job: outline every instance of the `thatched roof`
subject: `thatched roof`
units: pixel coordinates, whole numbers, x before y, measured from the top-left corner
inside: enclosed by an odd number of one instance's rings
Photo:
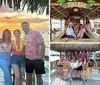
[[[39,12],[40,14],[44,12],[46,7],[46,13],[49,14],[49,0],[0,0],[0,6],[4,5],[3,4],[4,2],[4,4],[9,6],[9,8],[14,8],[15,11],[18,11],[20,8],[20,10],[24,10],[25,6],[27,6],[27,11],[31,11],[32,13],[35,12]]]
[[[59,0],[51,0],[50,6],[51,8],[50,12],[51,14],[52,19],[53,18],[60,19],[64,18],[64,19],[69,17],[70,16],[81,16],[82,18],[86,17],[93,18],[91,19],[96,18],[100,17],[100,0],[95,0],[95,2],[93,6],[88,6],[88,2],[87,1],[89,0],[65,0],[65,3],[63,5],[59,5],[57,1]],[[74,11],[75,8],[79,9],[77,10],[79,11]]]
[[[51,44],[50,49],[56,51],[62,52],[63,51],[69,51],[73,50],[82,51],[96,51],[100,50],[100,44],[94,44],[90,43],[92,44]]]

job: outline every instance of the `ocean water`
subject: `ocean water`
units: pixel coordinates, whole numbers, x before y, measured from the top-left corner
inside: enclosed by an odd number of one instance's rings
[[[57,29],[62,28],[63,31],[64,29],[64,24],[65,20],[60,21],[62,20],[51,19],[52,26],[52,30],[54,30],[54,28]],[[61,24],[62,22],[62,26]]]
[[[50,58],[49,56],[50,62],[52,62],[60,59],[60,53],[59,52],[53,51],[50,50]]]
[[[49,33],[47,32],[41,32],[42,35],[44,39],[45,47],[45,55],[49,56]]]
[[[52,62],[60,59],[60,57],[58,56],[50,56],[50,62]]]

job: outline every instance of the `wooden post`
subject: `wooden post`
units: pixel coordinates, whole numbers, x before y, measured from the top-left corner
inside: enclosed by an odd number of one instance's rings
[[[65,20],[64,26],[64,30],[66,33],[66,28],[67,24],[66,23],[66,18]]]
[[[67,51],[65,51],[65,55],[67,58]]]
[[[50,41],[52,41],[52,25],[51,16],[50,19]]]
[[[60,60],[61,58],[61,50],[60,52]]]
[[[62,30],[62,19],[60,19],[61,23],[60,22],[60,27]]]
[[[61,28],[60,33],[62,29],[62,19],[60,19],[61,23]]]

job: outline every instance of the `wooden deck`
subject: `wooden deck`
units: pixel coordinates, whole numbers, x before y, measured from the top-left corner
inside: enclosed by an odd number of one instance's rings
[[[50,84],[53,85],[70,85],[70,82],[69,81],[65,81],[58,78],[57,78],[54,80],[55,81]],[[85,85],[100,85],[100,81],[95,81],[97,80],[93,81],[95,80],[87,80],[89,81],[85,81]],[[72,81],[71,85],[83,85],[83,81],[76,80],[72,80]]]
[[[99,42],[100,40],[100,39],[97,39],[94,37],[93,37],[92,33],[89,33],[85,32],[86,34],[89,38],[80,38],[76,39],[72,38],[73,39],[67,38],[62,38],[62,36],[66,33],[63,31],[58,31],[57,33],[56,31],[55,37],[53,34],[53,42]],[[100,37],[99,35],[95,37],[98,37],[97,38]]]
[[[54,34],[52,34],[52,40],[54,41],[58,38],[63,36],[65,33],[63,30],[61,30],[59,31]]]
[[[90,73],[92,74],[90,76],[86,78],[85,83],[83,83],[83,80],[74,80],[76,79],[72,80],[71,79],[71,84],[70,84],[70,80],[63,80],[57,77],[56,74],[57,76],[56,72],[52,73],[51,72],[50,79],[50,85],[96,85],[100,85],[100,71],[96,71],[96,70]]]
[[[46,73],[42,75],[43,81],[43,85],[49,85],[49,62],[47,61],[45,61],[45,69]],[[0,85],[4,85],[4,74],[2,70],[0,68]],[[24,81],[23,79],[23,85],[26,85],[26,76]],[[35,77],[35,84],[33,85],[37,85],[36,82],[36,75]]]
[[[76,39],[78,40],[74,39],[64,38],[59,38],[61,39],[56,39],[55,42],[99,42],[99,40],[93,39]]]

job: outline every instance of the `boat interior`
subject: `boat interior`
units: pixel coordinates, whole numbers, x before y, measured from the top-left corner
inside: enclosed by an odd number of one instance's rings
[[[93,69],[89,72],[91,73],[85,73],[85,70],[83,70],[84,73],[82,74],[85,76],[83,76],[81,81],[78,75],[76,79],[75,75],[76,73],[74,70],[73,73],[71,71],[71,76],[67,79],[65,78],[67,78],[65,69],[69,69],[68,71],[70,72],[71,69],[68,68],[70,67],[64,67],[64,65],[61,66],[61,64],[58,68],[57,63],[57,61],[62,58],[62,55],[66,55],[65,57],[67,56],[68,57],[70,56],[71,57],[73,50],[78,51],[82,51],[80,52],[85,51],[89,54],[89,59],[92,59],[93,54],[94,56],[93,52],[94,54],[95,52],[100,50],[99,45],[100,47],[100,44],[95,44],[89,43],[91,44],[52,44],[50,47],[51,50],[59,53],[60,53],[59,58],[59,59],[55,60],[50,62],[50,84],[53,85],[99,85],[100,83],[100,77],[99,79],[100,72],[100,68],[99,64],[95,64],[95,65],[91,67],[87,67],[89,66],[83,68],[88,69]],[[100,52],[99,55],[95,55],[96,60],[93,61],[100,63],[100,57],[99,59],[100,55]],[[58,71],[59,69],[60,73],[63,69],[65,73],[64,74],[64,75],[61,74],[63,73],[59,74],[58,75]],[[59,54],[55,53],[55,56],[54,55],[53,53],[53,57],[58,56],[57,55]],[[63,77],[61,77],[57,76],[60,75]]]
[[[68,22],[69,16],[72,20],[69,21],[71,22],[74,20],[71,18],[75,17],[73,18],[77,17],[76,21],[75,19],[74,21],[78,24],[80,24],[80,20],[86,18],[87,16],[89,20],[94,20],[98,18],[100,18],[100,2],[99,0],[95,0],[94,4],[92,4],[88,1],[90,0],[64,0],[64,2],[62,3],[58,2],[60,3],[57,2],[61,0],[51,0],[50,5],[51,10],[50,11],[51,20],[50,21],[51,25],[50,23],[50,29],[51,33],[50,34],[50,38],[52,42],[77,42],[77,41],[80,42],[96,42],[100,41],[100,35],[99,33],[100,29],[95,29],[95,27],[93,28],[88,32],[86,31],[83,36],[83,38],[79,39],[72,39],[66,38],[66,33],[65,31],[66,27],[62,27],[62,20],[65,20],[66,23],[66,19]],[[61,26],[59,30],[57,28],[57,30],[54,34],[53,30],[54,32],[53,28],[54,29],[52,26],[52,19],[59,20],[61,21]],[[92,31],[95,30],[97,31]],[[78,19],[79,18],[81,19]]]

